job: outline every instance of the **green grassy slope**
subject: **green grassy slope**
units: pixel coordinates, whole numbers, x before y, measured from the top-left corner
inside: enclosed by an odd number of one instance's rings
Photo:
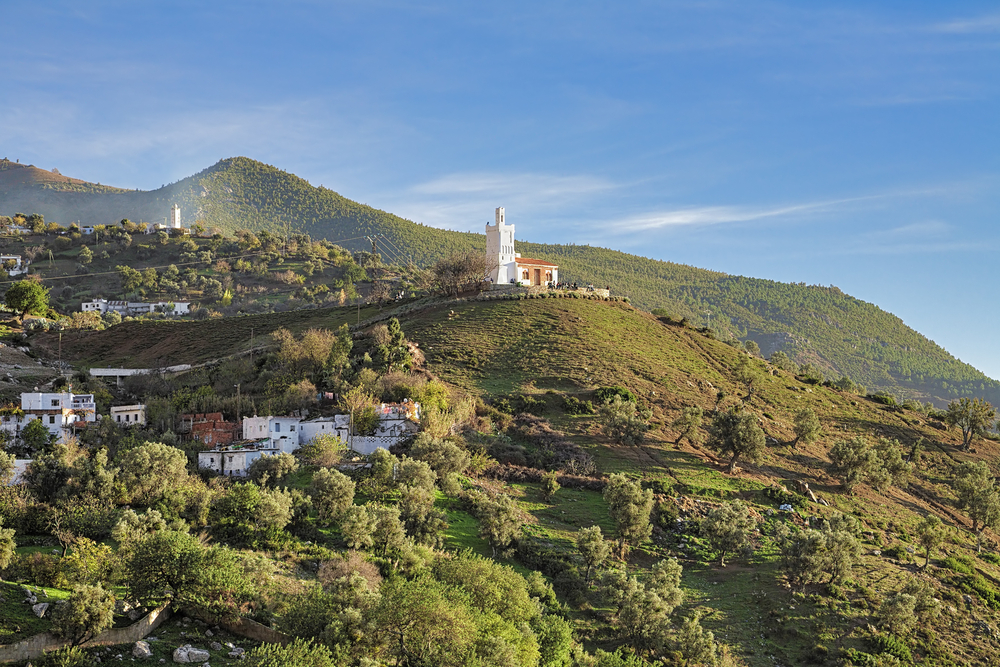
[[[962,589],[966,578],[948,568],[947,555],[971,558],[975,570],[994,586],[1000,581],[1000,560],[987,554],[977,559],[968,521],[949,486],[954,464],[967,460],[995,461],[1000,451],[995,441],[977,441],[974,454],[960,451],[959,436],[923,414],[893,409],[832,388],[806,384],[786,372],[769,368],[751,405],[770,441],[761,465],[745,465],[737,475],[727,475],[713,453],[701,446],[674,444],[678,434],[670,425],[684,406],[715,407],[719,389],[726,393],[722,408],[737,404],[741,390],[732,373],[743,352],[687,327],[672,326],[625,303],[563,298],[501,301],[443,301],[398,312],[404,332],[425,353],[427,371],[473,395],[526,394],[546,403],[541,415],[593,457],[600,473],[622,471],[640,478],[694,516],[724,499],[740,498],[752,504],[760,516],[759,548],[750,559],[735,558],[727,567],[719,567],[701,537],[661,531],[626,563],[632,571],[641,571],[657,559],[676,554],[684,565],[685,611],[704,610],[706,626],[731,645],[748,666],[813,663],[818,647],[873,651],[867,630],[881,601],[915,576],[928,582],[947,610],[938,622],[921,629],[909,642],[920,664],[995,664],[1000,649],[990,635],[977,631],[977,621],[996,626],[1000,612]],[[184,323],[137,322],[97,332],[63,337],[63,358],[83,355],[93,365],[111,365],[123,355],[139,355],[168,341],[179,351],[172,360],[197,361],[240,350],[251,323],[261,331],[278,327],[336,326],[356,313],[346,307]],[[864,521],[864,553],[844,584],[830,588],[817,584],[800,591],[786,586],[770,536],[777,524],[789,520],[766,490],[780,484],[792,489],[797,480],[806,481],[830,507],[804,502],[802,516],[829,516],[835,511],[851,513]],[[851,495],[829,473],[827,452],[837,438],[856,436],[897,438],[905,450],[922,437],[923,453],[914,479],[881,495],[863,484]],[[597,523],[610,532],[606,505],[597,491],[563,488],[550,503],[543,500],[537,484],[521,483],[507,487],[527,516],[526,535],[571,558],[578,529]],[[618,446],[602,434],[595,417],[567,414],[562,407],[565,396],[591,399],[595,388],[610,384],[625,385],[653,410],[651,433],[643,446]],[[919,571],[909,550],[915,549],[914,524],[926,513],[937,514],[951,528],[925,571]],[[570,612],[589,649],[614,643],[606,628],[608,609],[584,606]],[[449,506],[449,546],[484,550],[473,521],[458,507]],[[819,416],[824,432],[818,442],[789,447],[795,413],[808,406]],[[988,550],[995,550],[995,534],[988,533]]]
[[[562,279],[611,286],[616,293],[629,295],[635,304],[647,309],[661,308],[697,323],[704,323],[704,310],[713,311],[712,323],[721,336],[756,339],[766,354],[779,348],[801,362],[810,361],[834,376],[847,375],[871,389],[884,389],[906,396],[943,403],[958,396],[983,396],[1000,403],[1000,385],[876,306],[846,295],[836,288],[783,283],[724,274],[589,246],[519,243],[521,253],[560,263]],[[351,249],[369,248],[363,236],[383,233],[407,259],[424,266],[452,252],[484,248],[484,235],[447,231],[424,226],[352,201],[328,189],[312,187],[307,181],[268,165],[243,157],[226,159],[191,177],[154,191],[81,192],[82,186],[51,181],[6,192],[3,213],[40,211],[53,220],[107,223],[126,217],[135,220],[163,220],[172,202],[180,204],[187,220],[197,218],[228,231],[240,228],[299,231],[336,241]]]

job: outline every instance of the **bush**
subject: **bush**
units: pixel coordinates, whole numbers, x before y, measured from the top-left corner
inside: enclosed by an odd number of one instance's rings
[[[572,396],[566,396],[563,400],[563,409],[566,414],[585,415],[594,414],[595,409],[591,401],[584,401]]]
[[[623,402],[637,403],[637,398],[633,393],[624,387],[618,386],[611,386],[609,387],[602,387],[594,391],[594,401],[598,404],[602,404],[607,403],[613,400],[615,396],[620,396]]]
[[[950,556],[942,562],[942,567],[953,571],[960,574],[970,575],[975,572],[975,565],[973,559],[968,556],[961,555],[959,556]]]
[[[896,397],[885,391],[867,395],[868,399],[881,404],[889,406],[896,406],[897,404]]]
[[[873,645],[878,649],[880,653],[892,655],[907,664],[912,663],[912,655],[909,647],[904,641],[894,635],[888,634],[880,634],[875,636],[872,640]]]

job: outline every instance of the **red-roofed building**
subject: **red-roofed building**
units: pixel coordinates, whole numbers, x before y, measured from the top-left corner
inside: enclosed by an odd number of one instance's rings
[[[558,265],[544,260],[523,258],[515,251],[514,240],[514,225],[506,225],[504,207],[498,207],[495,212],[495,225],[486,225],[487,248],[486,255],[497,263],[490,273],[491,280],[496,284],[520,283],[527,285],[541,285],[558,282]]]

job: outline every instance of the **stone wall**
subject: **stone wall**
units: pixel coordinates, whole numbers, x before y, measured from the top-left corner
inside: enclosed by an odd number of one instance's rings
[[[147,636],[171,616],[170,609],[165,607],[152,611],[139,621],[125,628],[114,628],[106,631],[82,645],[86,648],[133,643]],[[55,650],[69,645],[70,643],[50,633],[43,633],[14,644],[0,646],[0,663],[7,663],[35,659],[40,657],[46,652]]]

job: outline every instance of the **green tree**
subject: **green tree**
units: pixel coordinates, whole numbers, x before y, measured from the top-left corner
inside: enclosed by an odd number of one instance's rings
[[[701,524],[702,535],[706,537],[712,547],[719,555],[721,566],[725,566],[725,560],[726,556],[744,549],[749,543],[750,535],[757,526],[747,506],[740,501],[733,501],[711,510]]]
[[[966,510],[973,523],[973,529],[977,538],[977,551],[981,551],[982,531],[988,527],[993,528],[1000,525],[1000,494],[997,490],[991,470],[985,462],[964,462],[958,467],[952,486],[958,498],[958,505],[960,509]]]
[[[330,434],[320,434],[296,450],[296,456],[309,465],[325,468],[331,468],[339,464],[348,449],[340,437]]]
[[[822,575],[826,574],[830,575],[830,583],[846,577],[861,553],[861,548],[857,538],[858,525],[839,518],[836,518],[821,530],[813,529],[791,531],[782,523],[776,536],[780,551],[782,567],[789,575],[793,583],[804,585],[819,580]]]
[[[753,357],[761,357],[761,350],[758,344],[755,341],[747,339],[743,344],[744,349]]]
[[[561,487],[560,483],[558,481],[558,474],[554,471],[550,471],[543,474],[542,479],[542,492],[546,501],[549,501]]]
[[[79,262],[84,265],[88,265],[92,263],[93,259],[93,253],[88,246],[84,245],[81,249],[78,258]]]
[[[433,487],[404,484],[400,488],[400,498],[399,502],[400,518],[403,522],[407,533],[417,542],[431,546],[440,546],[443,541],[445,531],[448,527],[445,513],[434,509],[435,496]]]
[[[131,267],[120,265],[115,268],[118,271],[123,291],[126,295],[134,293],[143,285],[143,277],[141,272]]]
[[[728,472],[734,473],[740,459],[755,463],[759,462],[765,451],[766,442],[764,434],[755,415],[733,409],[729,411],[718,413],[710,426],[707,446],[721,455],[730,457]]]
[[[114,594],[99,585],[93,586],[75,586],[65,604],[56,605],[52,612],[52,633],[69,641],[74,646],[82,644],[109,628],[113,623],[115,600]]]
[[[247,470],[247,474],[250,479],[263,486],[277,487],[283,483],[287,477],[298,470],[298,460],[291,454],[285,452],[272,456],[263,456],[254,461]]]
[[[375,518],[366,506],[351,505],[343,514],[340,526],[341,533],[348,547],[352,549],[369,549],[373,543],[373,534],[375,527]]]
[[[718,648],[713,633],[704,629],[700,623],[700,617],[698,613],[686,618],[677,634],[674,644],[676,649],[684,661],[683,665],[700,665],[706,667],[715,667],[718,663]]]
[[[585,572],[585,583],[589,584],[592,573],[603,565],[611,555],[611,543],[604,539],[600,526],[597,525],[579,530],[576,537],[576,546],[584,561],[586,567]]]
[[[796,413],[794,424],[795,439],[792,443],[793,448],[801,441],[808,443],[815,441],[821,435],[821,424],[815,412],[810,408],[804,408]]]
[[[44,315],[47,311],[49,306],[49,291],[38,283],[30,280],[23,280],[14,283],[5,291],[4,301],[6,306],[19,313],[22,320],[28,314]]]
[[[376,624],[387,652],[398,665],[433,665],[443,667],[464,667],[468,662],[477,634],[474,616],[463,597],[458,591],[427,576],[422,576],[412,581],[399,577],[386,581],[381,588],[381,599],[374,613]]]
[[[292,519],[292,497],[287,491],[263,489],[252,483],[236,483],[212,504],[209,515],[213,535],[217,540],[236,546],[255,548],[282,542],[286,537],[284,529]]]
[[[746,392],[743,401],[747,402],[752,400],[753,396],[763,381],[764,376],[757,361],[753,358],[745,354],[739,354],[734,369],[734,380],[743,386]]]
[[[31,419],[21,431],[21,439],[25,452],[29,455],[52,451],[51,450],[57,439],[56,435],[50,432],[41,419]]]
[[[488,541],[496,558],[498,549],[505,549],[520,537],[521,531],[524,524],[523,517],[514,500],[505,494],[499,493],[494,496],[489,496],[481,492],[470,492],[469,496],[472,504],[474,513],[480,521],[480,536]]]
[[[850,492],[860,483],[867,479],[870,473],[878,464],[875,452],[862,437],[836,440],[828,454],[832,463],[831,471],[835,477],[839,478],[844,489]]]
[[[398,370],[408,370],[412,362],[412,356],[409,350],[408,345],[398,319],[394,317],[387,322],[387,335],[385,341],[377,343],[372,357],[377,369],[384,373],[388,373]]]
[[[651,534],[650,514],[654,503],[653,492],[649,489],[643,490],[639,482],[633,482],[621,473],[611,474],[603,493],[604,498],[608,505],[612,520],[615,522],[619,546],[620,557],[625,558],[630,547],[637,546],[649,538]]]
[[[416,436],[410,450],[410,456],[428,463],[441,479],[450,474],[460,474],[464,472],[470,463],[471,457],[468,451],[451,441],[446,439],[434,438],[430,433],[422,432]]]
[[[597,413],[597,417],[605,434],[619,444],[634,446],[642,443],[649,428],[648,421],[652,413],[648,408],[640,408],[636,403],[624,400],[619,396],[615,396],[599,407]]]
[[[679,417],[671,423],[671,427],[678,430],[679,434],[674,444],[679,444],[686,436],[691,444],[695,444],[701,440],[701,434],[700,429],[703,417],[703,409],[697,406],[684,407]]]
[[[991,428],[996,417],[996,410],[988,401],[979,398],[971,399],[963,397],[949,404],[945,417],[945,422],[951,426],[959,426],[963,436],[963,449],[968,452],[974,437],[983,435]]]
[[[0,575],[10,565],[16,553],[15,529],[3,528],[3,517],[0,515]],[[1,582],[3,577],[0,577]]]
[[[128,584],[133,597],[149,606],[158,606],[168,601],[189,602],[195,598],[200,586],[200,578],[205,561],[204,549],[196,537],[185,532],[171,531],[158,531],[141,540],[133,549],[128,565]]]
[[[915,534],[919,543],[925,551],[925,563],[922,569],[926,569],[932,552],[935,549],[943,542],[944,536],[943,523],[937,516],[928,514],[916,525]]]
[[[337,667],[343,663],[337,660],[326,646],[311,639],[297,638],[288,645],[272,644],[262,644],[252,649],[246,655],[246,660],[244,664],[248,667]]]
[[[338,521],[353,504],[355,484],[349,477],[337,470],[331,470],[327,468],[320,468],[313,477],[309,491],[321,522]]]
[[[13,480],[16,470],[16,461],[15,456],[0,449],[0,486],[4,486],[8,484]],[[0,440],[0,446],[2,446],[2,440]]]
[[[187,480],[187,457],[182,450],[160,443],[153,442],[140,445],[121,454],[118,479],[125,487],[132,503],[148,506],[171,490],[176,489]]]

